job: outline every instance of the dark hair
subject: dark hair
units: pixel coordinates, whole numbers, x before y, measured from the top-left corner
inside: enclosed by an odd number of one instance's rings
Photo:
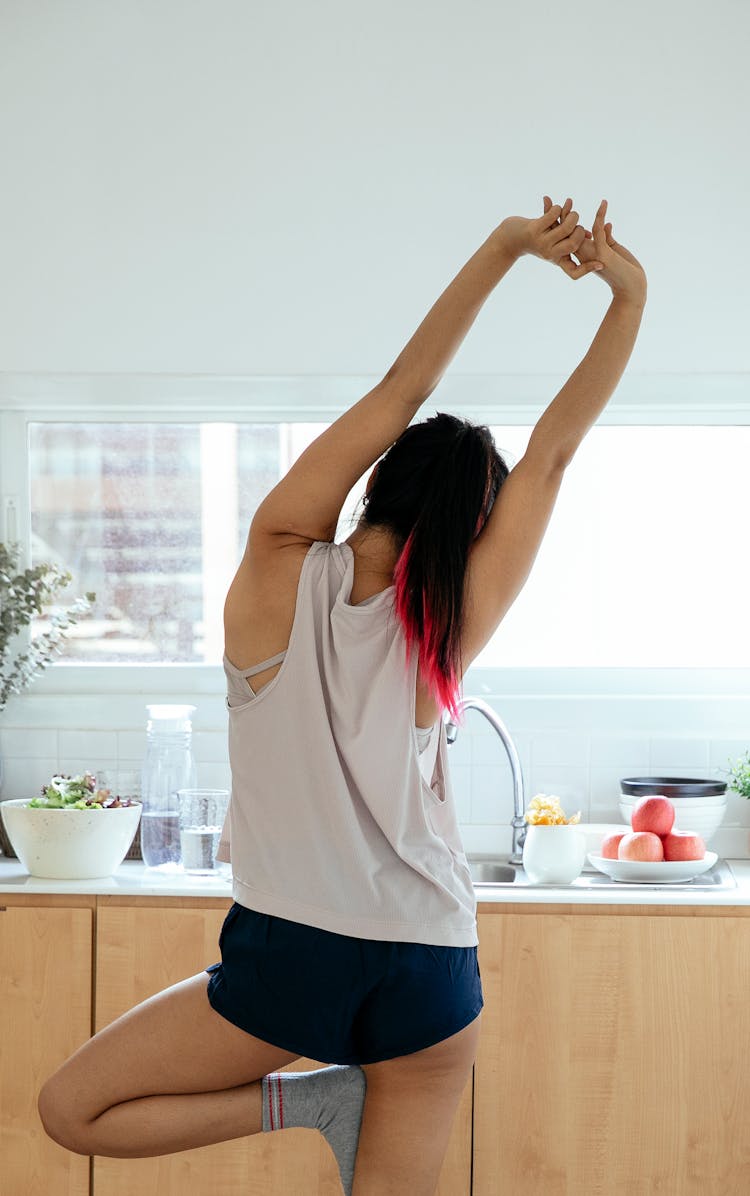
[[[369,495],[365,495],[362,519],[364,524],[389,528],[401,550],[394,570],[395,608],[406,633],[408,661],[416,644],[423,674],[437,702],[458,720],[457,697],[462,676],[461,641],[464,613],[464,586],[470,545],[483,527],[497,494],[509,471],[495,444],[489,428],[440,411],[434,416],[409,426],[380,460]]]

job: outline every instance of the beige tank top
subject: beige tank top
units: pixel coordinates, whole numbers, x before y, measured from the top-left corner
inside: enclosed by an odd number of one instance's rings
[[[442,718],[426,730],[415,726],[416,653],[407,661],[405,635],[394,609],[393,585],[355,606],[347,602],[354,580],[354,556],[350,545],[314,541],[303,561],[288,649],[249,669],[241,670],[225,657],[232,792],[217,858],[232,864],[234,900],[248,908],[354,937],[454,946],[477,946],[476,898],[457,822]],[[280,661],[281,666],[274,678],[254,694],[247,678]]]

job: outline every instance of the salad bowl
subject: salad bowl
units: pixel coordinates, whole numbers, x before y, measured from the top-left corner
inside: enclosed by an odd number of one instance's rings
[[[141,817],[142,803],[131,799],[112,798],[107,790],[95,790],[91,773],[78,778],[54,777],[50,785],[44,788],[42,798],[9,799],[0,803],[0,813],[7,836],[20,862],[32,876],[54,879],[89,879],[108,878],[120,866],[132,843]]]

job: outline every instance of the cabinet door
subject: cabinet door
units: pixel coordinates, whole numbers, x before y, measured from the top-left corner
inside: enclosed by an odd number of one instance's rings
[[[0,1052],[0,1189],[3,1196],[89,1196],[89,1160],[66,1150],[46,1135],[37,1111],[38,1094],[45,1081],[91,1034],[92,909],[3,905],[0,894],[0,1009],[2,1017],[2,1048]]]
[[[119,1159],[95,1156],[93,1163],[93,1196],[184,1196],[184,1192],[205,1192],[215,1196],[304,1196],[335,1196],[342,1191],[335,1159],[324,1137],[313,1129],[293,1128],[279,1132],[259,1134],[175,1154],[142,1159]],[[219,960],[218,937],[226,911],[206,908],[148,907],[141,902],[132,906],[99,906],[97,941],[96,1027],[97,1031],[147,997]],[[436,1196],[470,1196],[472,1081],[468,1082],[457,1113]],[[327,1066],[324,1062],[301,1057],[283,1070],[302,1071]]]
[[[476,1066],[474,1196],[638,1196],[721,1196],[750,1191],[750,1150],[747,1139],[750,1093],[746,1048],[750,1026],[750,918],[692,915],[599,914],[479,914],[480,961],[486,1002]]]

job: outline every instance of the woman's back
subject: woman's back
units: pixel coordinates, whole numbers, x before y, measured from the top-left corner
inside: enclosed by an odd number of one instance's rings
[[[278,536],[274,547],[265,551],[250,546],[228,593],[225,608],[225,648],[228,659],[240,670],[245,670],[282,652],[287,648],[293,622],[300,575],[303,563],[312,541],[298,536]],[[362,561],[353,536],[344,542],[352,553],[354,576],[350,594],[343,596],[348,605],[359,606],[392,585],[392,578],[386,573],[379,576],[372,568],[372,557],[368,554]],[[438,705],[422,678],[418,668],[415,690],[415,721],[418,728],[431,728],[441,714]],[[279,662],[253,675],[251,685],[256,694],[276,676],[281,666]]]
[[[417,656],[407,654],[404,630],[394,609],[393,587],[386,587],[353,604],[348,601],[352,594],[354,555],[349,545],[316,541],[304,552],[286,655],[268,670],[276,674],[263,685],[248,686],[237,644],[228,636],[224,665],[227,676],[232,792],[226,838],[218,859],[231,855],[234,900],[248,908],[351,936],[469,947],[476,944],[476,898],[460,836],[448,766],[445,727],[440,718],[425,732],[429,765],[423,773],[415,710]],[[248,649],[260,655],[284,650],[285,644],[258,638]],[[299,549],[277,551],[296,565]],[[260,596],[268,604],[269,589]]]

